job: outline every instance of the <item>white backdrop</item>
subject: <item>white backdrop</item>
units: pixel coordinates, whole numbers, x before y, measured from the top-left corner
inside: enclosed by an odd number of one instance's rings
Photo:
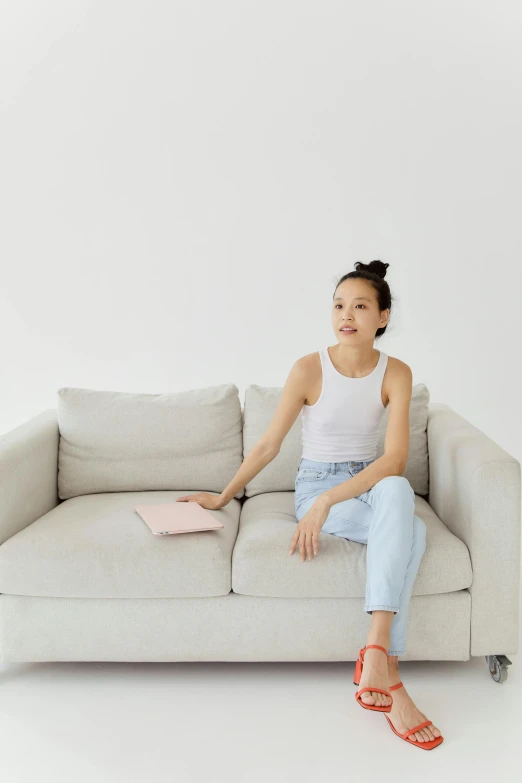
[[[296,358],[338,341],[329,321],[335,282],[358,261],[380,259],[390,264],[387,278],[396,301],[386,336],[375,345],[411,365],[414,381],[427,384],[432,400],[445,402],[522,460],[519,332],[521,328],[522,10],[516,2],[353,2],[326,0],[46,1],[0,3],[0,326],[2,334],[0,433],[55,405],[59,386],[160,393],[234,382],[242,398],[249,383],[282,387]]]

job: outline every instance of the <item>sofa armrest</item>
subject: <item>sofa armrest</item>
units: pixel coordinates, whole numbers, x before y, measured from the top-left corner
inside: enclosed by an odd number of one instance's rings
[[[519,462],[477,428],[444,403],[430,403],[428,414],[429,488],[428,503],[450,531],[467,545],[470,554],[473,574],[469,591],[471,595],[471,625],[470,652],[472,656],[516,653],[518,649],[519,603],[521,547],[521,466]]]
[[[58,474],[58,462],[59,430],[56,410],[50,408],[0,437],[0,545],[59,504],[57,480]]]

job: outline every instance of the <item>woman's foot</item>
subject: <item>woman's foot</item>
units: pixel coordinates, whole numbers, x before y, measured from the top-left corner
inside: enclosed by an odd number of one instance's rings
[[[382,650],[371,648],[364,651],[363,668],[359,685],[358,690],[373,686],[385,690],[389,690],[387,656]],[[361,701],[370,706],[388,706],[392,703],[392,699],[384,694],[377,691],[366,691],[359,696]],[[381,644],[385,649],[389,649],[386,645],[379,642],[370,642],[374,644]]]
[[[410,729],[426,721],[427,717],[421,712],[417,708],[408,694],[404,686],[391,691],[393,702],[391,711],[387,715],[397,732],[403,734]],[[408,739],[412,741],[424,742],[432,740],[440,736],[442,733],[432,723],[414,734],[409,735]],[[401,680],[398,670],[393,669],[388,671],[389,679],[389,687],[398,684]]]

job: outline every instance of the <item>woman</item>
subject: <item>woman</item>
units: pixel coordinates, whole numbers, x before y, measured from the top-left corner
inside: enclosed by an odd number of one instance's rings
[[[409,449],[409,408],[412,391],[412,372],[407,364],[373,348],[374,340],[384,334],[391,310],[391,293],[385,277],[388,264],[373,260],[369,265],[356,262],[356,270],[341,278],[334,292],[331,318],[338,344],[297,360],[287,381],[278,408],[267,431],[245,459],[233,480],[219,496],[203,493],[177,498],[197,502],[206,508],[221,508],[277,454],[283,439],[302,409],[303,451],[295,482],[295,506],[298,523],[290,547],[290,555],[298,546],[302,561],[319,553],[320,532],[338,536],[367,545],[367,579],[364,611],[372,616],[368,638],[356,664],[354,683],[360,686],[355,698],[363,708],[384,712],[391,727],[402,739],[429,750],[444,741],[440,731],[417,709],[400,680],[397,656],[405,654],[408,611],[414,583],[426,545],[426,525],[414,513],[415,495],[410,483],[403,475]],[[381,417],[389,404],[389,415],[383,456],[376,458]]]

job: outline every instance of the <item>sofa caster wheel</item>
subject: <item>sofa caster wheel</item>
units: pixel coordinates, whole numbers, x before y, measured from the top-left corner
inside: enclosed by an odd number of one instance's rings
[[[508,673],[507,666],[512,663],[505,655],[490,655],[485,657],[488,664],[491,676],[495,682],[502,683],[507,679]]]

